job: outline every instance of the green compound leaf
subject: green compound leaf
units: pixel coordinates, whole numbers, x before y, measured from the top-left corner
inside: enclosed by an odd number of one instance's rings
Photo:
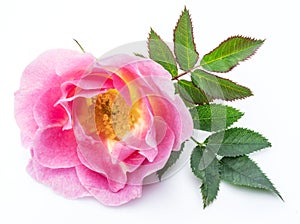
[[[254,161],[252,161],[249,157],[245,156],[241,156],[233,158],[227,157],[222,158],[220,171],[221,173],[221,179],[228,182],[236,185],[245,186],[253,188],[263,189],[274,193],[280,197],[283,200],[280,194],[268,178],[261,170]]]
[[[178,75],[178,71],[176,61],[173,55],[173,54],[167,45],[152,28],[151,30],[148,39],[148,49],[150,58],[161,65],[174,77]]]
[[[187,101],[193,104],[198,104],[202,105],[207,103],[212,100],[211,99],[210,97],[206,96],[204,92],[195,86],[192,82],[185,80],[179,80],[178,83],[178,90],[181,97]]]
[[[193,29],[190,15],[187,9],[185,8],[182,13],[180,17],[174,30],[174,50],[178,64],[182,70],[186,71],[190,69],[195,65],[198,60],[199,56],[198,52],[196,51],[196,47],[194,41],[193,33]]]
[[[203,200],[204,208],[210,204],[216,197],[218,193],[220,183],[219,164],[218,160],[216,158],[212,160],[208,166],[204,169],[199,169],[199,165],[201,161],[201,159],[203,155],[203,150],[201,147],[197,146],[193,151],[191,157],[191,167],[192,171],[196,177],[197,177],[202,180],[201,191]]]
[[[183,151],[185,143],[182,143],[179,151],[172,151],[170,156],[168,160],[163,168],[157,171],[157,173],[156,173],[160,181],[161,181],[162,177],[169,168],[174,165],[179,158],[181,154]]]
[[[271,147],[271,143],[264,137],[260,134],[251,130],[244,128],[232,128],[226,130],[215,133],[209,136],[205,141],[207,148],[221,156],[235,157],[238,156],[248,154],[253,152],[267,147]]]
[[[197,129],[212,132],[221,130],[225,129],[230,126],[235,122],[240,119],[243,115],[243,113],[236,109],[232,107],[219,104],[210,104],[208,105],[198,106],[191,109],[190,110],[194,125],[194,129]]]
[[[243,86],[237,84],[227,79],[222,78],[206,72],[198,69],[193,72],[192,73],[192,80],[195,85],[202,90],[208,95],[214,98],[219,99],[230,101],[238,99],[242,99],[253,95],[250,89],[247,88]]]
[[[234,36],[229,38],[223,42],[216,48],[212,51],[204,56],[200,63],[203,68],[209,71],[218,72],[227,72],[239,64],[240,61],[243,61],[251,57],[262,44],[263,44],[264,40],[258,40],[251,38],[240,36]]]

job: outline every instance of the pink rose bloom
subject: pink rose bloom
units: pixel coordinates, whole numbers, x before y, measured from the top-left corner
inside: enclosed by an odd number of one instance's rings
[[[25,70],[21,79],[20,88],[15,95],[15,114],[16,120],[21,130],[22,143],[31,150],[31,158],[27,169],[30,175],[39,182],[49,186],[57,192],[69,198],[76,198],[92,196],[105,205],[115,206],[123,204],[141,196],[143,181],[145,177],[156,172],[164,166],[172,151],[179,150],[181,143],[190,137],[192,133],[192,120],[189,112],[178,95],[175,95],[174,87],[169,73],[158,64],[149,59],[143,59],[126,55],[117,55],[106,59],[96,60],[91,54],[59,49],[45,52],[30,64]]]

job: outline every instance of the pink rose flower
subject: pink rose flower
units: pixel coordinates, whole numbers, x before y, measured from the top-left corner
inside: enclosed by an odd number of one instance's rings
[[[41,55],[26,68],[21,79],[20,89],[15,93],[15,114],[16,120],[21,130],[22,143],[31,150],[31,158],[27,169],[30,175],[39,182],[49,186],[59,193],[69,198],[78,198],[88,196],[92,196],[105,205],[115,206],[123,204],[141,196],[143,181],[145,177],[156,172],[164,166],[169,157],[172,150],[178,150],[182,142],[189,138],[192,133],[192,120],[189,112],[178,95],[176,96],[170,74],[158,64],[149,59],[143,59],[126,55],[117,55],[105,59],[97,60],[90,54],[59,49],[47,51]]]

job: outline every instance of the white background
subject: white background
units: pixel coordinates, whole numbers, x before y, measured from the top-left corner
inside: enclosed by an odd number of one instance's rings
[[[168,223],[268,223],[299,223],[300,198],[299,189],[299,110],[296,106],[299,99],[299,41],[299,8],[296,0],[274,1],[254,0],[249,1],[231,0],[157,1],[153,0],[143,1],[100,1],[26,0],[2,0],[0,4],[0,95],[1,99],[0,126],[1,147],[0,152],[0,223],[49,223],[53,224],[68,223]],[[53,48],[61,48],[78,49],[71,38],[77,38],[87,51],[99,56],[111,49],[123,44],[134,41],[145,40],[151,26],[167,41],[172,41],[172,30],[185,4],[191,11],[194,26],[195,38],[200,55],[207,53],[227,37],[238,34],[267,39],[264,45],[252,59],[243,63],[225,76],[252,89],[254,97],[232,103],[246,113],[238,125],[260,131],[274,144],[272,148],[251,155],[269,176],[284,198],[284,203],[272,194],[250,191],[222,183],[218,199],[206,209],[202,210],[202,202],[198,180],[194,178],[188,165],[174,176],[159,184],[146,187],[143,192],[143,197],[123,206],[115,208],[106,207],[92,199],[68,200],[58,195],[48,188],[32,180],[25,170],[30,153],[21,146],[19,138],[19,130],[15,123],[13,113],[13,93],[18,88],[20,76],[25,66],[43,51]]]

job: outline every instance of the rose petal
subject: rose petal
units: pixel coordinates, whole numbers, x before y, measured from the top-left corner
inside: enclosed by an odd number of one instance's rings
[[[56,70],[59,65],[64,65],[64,71],[70,71],[74,72],[74,77],[80,73],[84,73],[87,68],[93,63],[94,59],[90,54],[83,54],[75,51],[60,49],[56,49],[45,52],[39,56],[30,64],[26,67],[23,73],[20,84],[20,89],[15,94],[15,116],[17,123],[24,134],[32,138],[38,127],[34,119],[33,111],[32,109],[37,99],[50,88],[58,87],[61,83],[63,79],[57,75]],[[63,78],[72,78],[68,76]],[[71,64],[70,61],[74,60]],[[75,69],[81,69],[78,71]]]
[[[27,170],[30,175],[36,180],[41,183],[51,187],[55,191],[60,194],[68,198],[74,199],[83,197],[90,196],[89,192],[83,187],[78,178],[75,168],[67,168],[53,169],[44,167],[40,164],[34,159],[32,159],[27,166]]]
[[[112,192],[109,187],[108,181],[104,176],[89,169],[84,166],[77,166],[76,168],[78,176],[80,181],[83,185],[89,192],[92,195],[99,201],[105,205],[110,206],[118,206],[128,202],[133,199],[141,197],[142,190],[142,186],[140,185],[133,186],[129,185],[125,185],[123,188],[116,192]]]
[[[157,147],[158,154],[152,162],[145,160],[143,164],[139,165],[141,166],[133,172],[132,173],[128,173],[128,179],[127,184],[133,185],[137,185],[142,184],[143,179],[147,176],[157,171],[163,167],[168,159],[173,148],[174,140],[175,142],[175,137],[173,132],[169,127],[166,132],[165,138],[163,140]]]
[[[116,55],[103,59],[99,59],[98,62],[99,66],[104,68],[115,73],[119,73],[121,68],[122,70],[123,68],[130,73],[128,75],[129,76],[125,77],[126,82],[128,82],[132,79],[136,79],[137,77],[156,76],[162,76],[169,77],[170,79],[171,76],[162,66],[155,62],[150,59],[146,59],[134,56],[132,56],[124,54],[118,54],[120,55]]]
[[[34,135],[38,128],[38,126],[34,118],[33,111],[32,109],[36,99],[40,96],[37,92],[31,93],[29,93],[25,91],[17,91],[15,94],[14,110],[15,116],[16,121],[23,135],[27,136],[27,138],[33,139]]]
[[[77,153],[77,145],[76,140],[74,136],[73,130],[69,130],[63,131],[61,127],[52,127],[42,130],[38,131],[36,136],[33,147],[34,153],[38,162],[42,165],[46,167],[53,168],[66,168],[75,166],[81,164],[78,158]]]
[[[21,133],[21,142],[24,147],[29,149],[31,148],[33,143],[33,139],[32,138],[28,136],[23,133]]]
[[[100,142],[92,143],[87,141],[84,143],[80,142],[78,146],[78,155],[81,163],[90,169],[99,173],[106,177],[109,185],[109,187],[112,192],[116,192],[123,188],[126,184],[127,180],[125,170],[123,170],[119,163],[113,163],[112,159],[106,147],[102,145],[102,147]]]
[[[174,94],[175,90],[170,76],[165,76],[159,75],[166,73],[162,69],[157,73],[153,73],[149,72],[143,77],[139,70],[135,71],[129,65],[120,69],[116,74],[112,75],[113,82],[116,89],[121,93],[125,100],[128,104],[132,104],[140,100],[140,99],[149,95],[157,95],[162,96],[168,98],[172,100],[174,99]]]
[[[150,96],[152,97],[148,97],[152,108],[153,114],[154,116],[161,117],[161,118],[173,132],[175,135],[174,149],[176,149],[180,147],[180,137],[182,129],[182,122],[186,122],[181,120],[181,116],[177,108],[177,105],[167,99],[160,96]]]
[[[91,133],[97,136],[90,136],[86,134],[83,128],[78,120],[81,114],[76,114],[76,111],[74,111],[74,129],[77,142],[78,146],[78,155],[81,163],[90,169],[97,172],[102,174],[107,177],[111,191],[117,191],[124,187],[126,183],[127,179],[125,171],[122,168],[120,164],[114,163],[107,145],[109,144],[104,144],[98,136],[97,133]],[[80,99],[77,100],[80,101]]]
[[[133,56],[126,54],[117,54],[119,55],[108,56],[110,57],[101,58],[97,61],[97,65],[100,67],[102,67],[110,71],[115,72],[119,70],[120,68],[125,66],[128,64],[138,61],[142,60],[141,58],[134,56]]]
[[[73,79],[77,79],[75,78],[80,77],[85,73],[89,73],[92,68],[92,67],[96,60],[95,59],[91,54],[78,52],[72,51],[74,52],[69,52],[69,55],[65,55],[63,58],[59,58],[57,61],[56,69],[55,70],[57,75],[62,76],[66,79],[68,80]]]
[[[48,127],[58,125],[62,126],[63,124],[67,122],[68,118],[67,114],[64,108],[60,105],[55,105],[55,104],[61,96],[61,93],[60,88],[56,87],[57,88],[52,88],[39,97],[33,109],[34,117],[39,127]]]
[[[125,159],[123,161],[123,165],[124,163],[127,169],[125,170],[128,172],[132,172],[136,170],[144,161],[145,160],[145,156],[141,155],[138,151],[136,151],[133,153]]]
[[[54,49],[45,52],[37,57],[32,63],[27,66],[23,73],[21,80],[21,89],[31,90],[36,89],[42,90],[49,86],[53,86],[53,81],[62,79],[57,75],[62,75],[72,72],[75,76],[79,71],[84,72],[94,61],[93,56],[89,54],[85,54],[75,51],[63,49]],[[67,77],[68,79],[71,77]]]
[[[114,163],[120,163],[126,166],[126,170],[123,170],[127,172],[132,172],[137,168],[138,168],[140,164],[142,164],[145,159],[145,156],[141,155],[139,151],[139,149],[133,148],[131,148],[123,142],[116,142],[113,147],[113,149],[111,153],[111,156]]]
[[[72,112],[72,101],[79,97],[91,98],[109,89],[113,88],[113,84],[109,72],[103,70],[99,69],[94,69],[90,72],[98,72],[96,73],[92,73],[84,76],[78,80],[73,80],[64,82],[61,86],[62,94],[61,98],[57,101],[55,105],[59,104],[66,110],[68,117],[68,121],[64,126],[63,130],[67,130],[72,128],[72,120],[71,116]]]

